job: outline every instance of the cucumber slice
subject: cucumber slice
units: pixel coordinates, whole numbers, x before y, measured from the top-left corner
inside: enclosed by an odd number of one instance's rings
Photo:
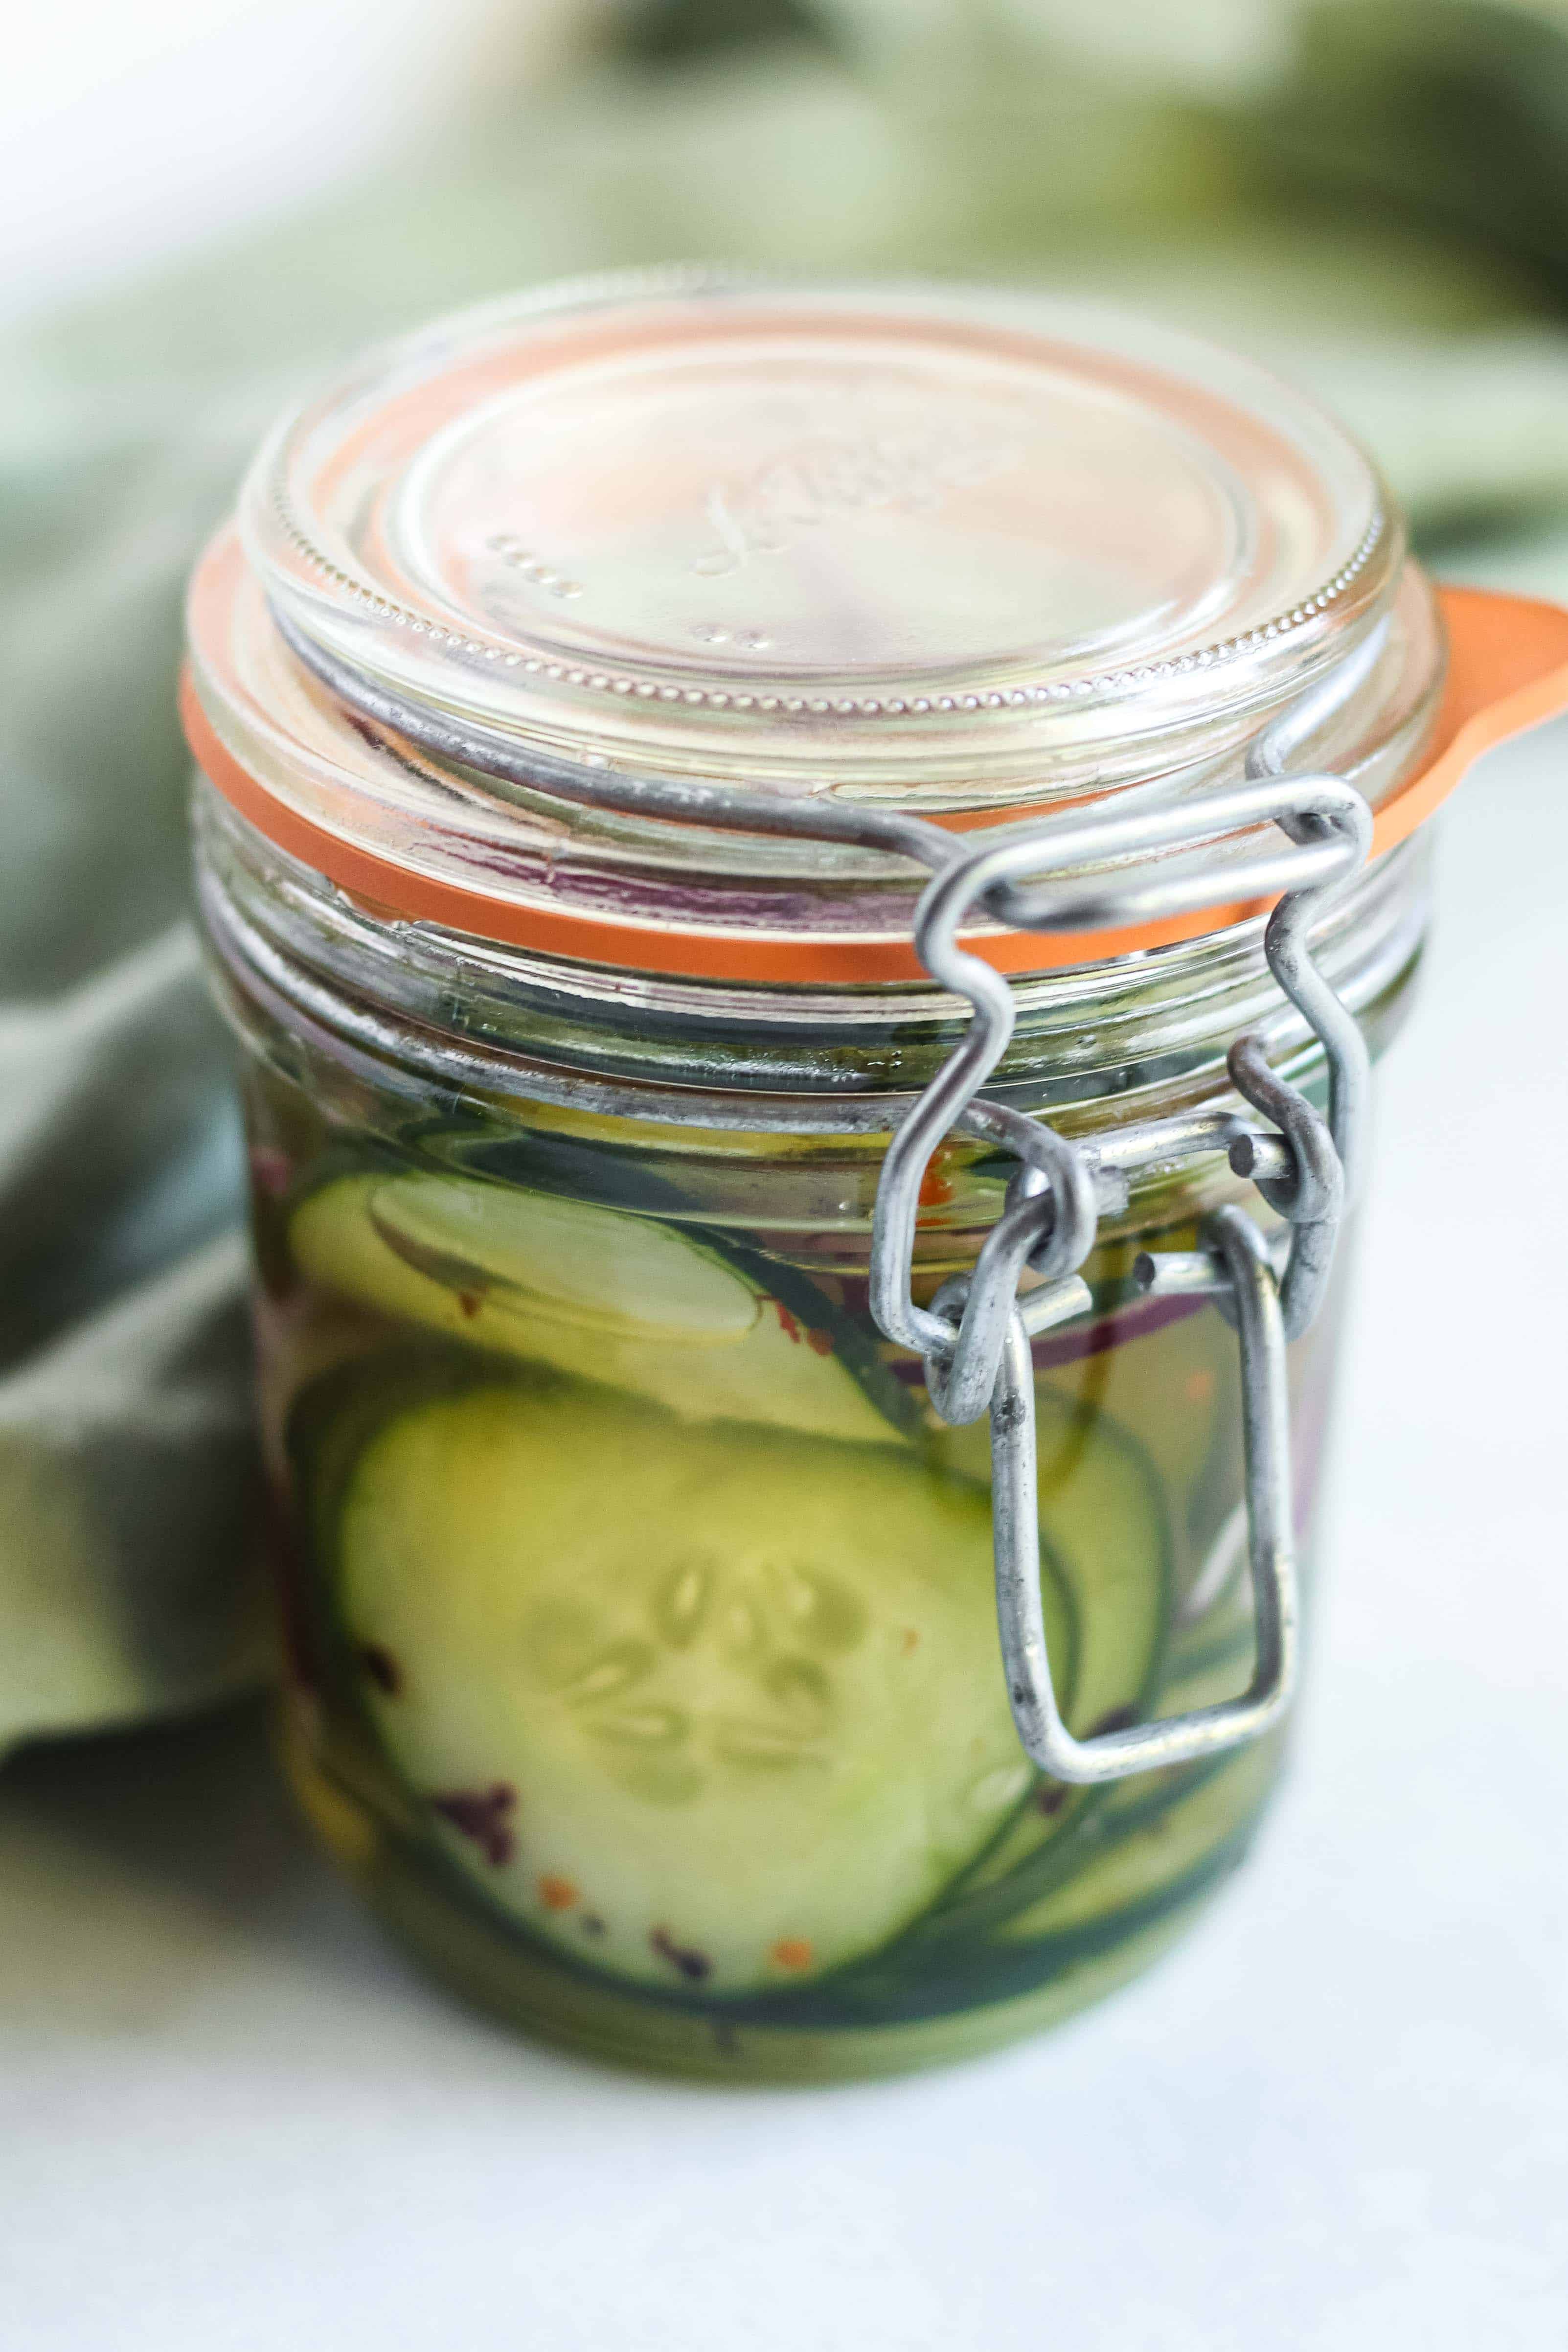
[[[1102,1833],[1103,1850],[1037,1902],[1013,1916],[998,1930],[1002,1940],[1017,1943],[1050,1937],[1138,1906],[1176,1888],[1204,1865],[1232,1853],[1239,1860],[1279,1768],[1278,1742],[1270,1738],[1243,1749],[1235,1757],[1190,1771],[1187,1792],[1173,1798],[1166,1790],[1139,1798],[1135,1782],[1122,1783],[1118,1804],[1100,1813],[1093,1827]]]
[[[1142,1714],[1154,1686],[1167,1631],[1171,1601],[1170,1546],[1165,1500],[1159,1479],[1142,1447],[1113,1418],[1039,1382],[1036,1387],[1040,1531],[1071,1595],[1078,1621],[1079,1647],[1070,1724],[1079,1737]],[[942,1465],[989,1486],[989,1423],[982,1421],[961,1429],[944,1429],[933,1435],[933,1450]]]
[[[424,1801],[431,1835],[493,1905],[577,1961],[680,1995],[788,1991],[879,1946],[925,1908],[1016,1806],[1030,1779],[1011,1721],[995,1633],[989,1497],[909,1453],[747,1430],[692,1427],[634,1400],[542,1377],[484,1378],[396,1404],[367,1438],[364,1386],[340,1373],[333,1396],[308,1404],[318,1435],[303,1448],[303,1476],[338,1617],[340,1661],[401,1780]],[[1046,1587],[1052,1641],[1065,1658],[1070,1627],[1058,1593]]]
[[[1154,1712],[1168,1639],[1172,1595],[1172,1547],[1161,1484],[1143,1449],[1111,1417],[1037,1382],[1036,1397],[1042,1551],[1064,1585],[1072,1614],[1075,1643],[1071,1701],[1063,1712],[1077,1737],[1145,1718]],[[1039,1776],[1015,1817],[944,1900],[931,1921],[943,1934],[990,1923],[1027,1895],[1029,1864],[1104,1801],[1104,1790],[1073,1788]],[[936,1433],[931,1444],[939,1460],[978,1481],[990,1473],[988,1423]]]
[[[304,1276],[389,1315],[513,1357],[653,1399],[686,1420],[750,1422],[853,1443],[888,1444],[910,1421],[908,1402],[869,1346],[802,1277],[736,1259],[683,1229],[653,1219],[519,1187],[462,1178],[372,1170],[336,1178],[306,1196],[292,1213],[288,1244]]]

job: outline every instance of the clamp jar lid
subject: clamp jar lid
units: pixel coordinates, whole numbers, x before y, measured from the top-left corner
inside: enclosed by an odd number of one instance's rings
[[[562,804],[549,791],[556,763],[904,808],[962,828],[1132,787],[1175,794],[1239,772],[1244,747],[1276,713],[1339,670],[1357,673],[1322,752],[1378,807],[1411,772],[1435,718],[1443,634],[1375,467],[1308,399],[1247,362],[1163,329],[1028,295],[953,289],[785,288],[680,271],[590,283],[468,314],[385,351],[279,425],[246,484],[238,541],[219,541],[196,580],[192,687],[204,727],[260,793],[246,812],[342,882],[402,912],[560,952],[632,966],[791,978],[794,951],[834,942],[836,977],[900,977],[910,922],[908,873],[864,848],[772,839]],[[479,727],[537,764],[538,793],[420,757],[364,717],[381,708]],[[277,623],[309,663],[365,690],[350,713],[288,651]],[[1014,941],[1035,962],[1063,960],[1049,941]],[[655,933],[685,937],[680,961],[649,945]]]
[[[306,1801],[378,1901],[457,1980],[549,2032],[658,2063],[785,2072],[900,2063],[1008,2036],[1130,1973],[1234,1857],[1268,1786],[1297,1663],[1295,1561],[1334,1318],[1321,1315],[1361,1150],[1372,1044],[1386,1034],[1420,950],[1425,860],[1364,857],[1416,824],[1500,707],[1459,619],[1440,713],[1444,629],[1370,466],[1333,425],[1257,371],[1175,339],[1015,296],[761,289],[675,273],[481,312],[392,351],[280,427],[193,592],[191,691],[204,908],[224,1000],[247,1048],[267,1426],[294,1536],[285,1578],[298,1693],[289,1738]],[[1563,617],[1507,611],[1515,722],[1568,696]]]

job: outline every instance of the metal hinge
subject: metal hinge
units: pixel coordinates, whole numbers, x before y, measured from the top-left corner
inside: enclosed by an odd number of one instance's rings
[[[1358,1163],[1370,1077],[1366,1047],[1356,1023],[1310,961],[1307,930],[1369,852],[1373,819],[1364,797],[1335,775],[1280,775],[1284,750],[1312,721],[1298,708],[1255,745],[1245,784],[1191,803],[1050,819],[994,833],[945,866],[924,893],[915,921],[915,946],[932,977],[975,1008],[966,1035],[899,1127],[882,1171],[873,1231],[871,1312],[888,1339],[924,1356],[932,1404],[944,1421],[962,1424],[990,1413],[998,1621],[1012,1710],[1022,1746],[1038,1767],[1061,1780],[1096,1783],[1210,1755],[1254,1738],[1276,1723],[1291,1701],[1297,1670],[1297,1608],[1285,1344],[1311,1324],[1324,1297],[1345,1200]],[[1143,1255],[1134,1276],[1152,1297],[1210,1297],[1239,1332],[1248,1537],[1255,1626],[1255,1673],[1239,1699],[1078,1740],[1063,1723],[1052,1685],[1041,1604],[1031,1337],[1093,1309],[1079,1269],[1094,1244],[1102,1203],[1117,1204],[1130,1175],[1221,1150],[1284,1222],[1282,1253],[1239,1206],[1224,1206],[1207,1219],[1197,1251]],[[1024,929],[1100,928],[1282,887],[1264,936],[1270,969],[1322,1044],[1330,1074],[1328,1118],[1271,1068],[1257,1034],[1238,1038],[1227,1062],[1236,1091],[1270,1126],[1223,1111],[1130,1124],[1103,1139],[1074,1142],[979,1095],[1011,1038],[1015,1006],[1006,981],[957,944],[958,925],[980,901]],[[947,1281],[925,1307],[914,1302],[911,1281],[920,1190],[934,1152],[956,1130],[1005,1143],[1019,1160],[1005,1206],[971,1273]],[[1285,831],[1291,848],[1207,868],[1181,856],[1269,824]]]

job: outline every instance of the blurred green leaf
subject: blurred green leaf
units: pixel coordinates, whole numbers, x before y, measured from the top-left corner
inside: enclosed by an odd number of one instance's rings
[[[1484,241],[1535,268],[1554,300],[1568,300],[1568,39],[1546,19],[1469,0],[1326,0],[1303,16],[1294,68],[1251,116],[1249,133],[1261,178],[1299,198],[1403,214],[1437,235],[1457,234]]]
[[[613,47],[633,62],[668,68],[748,48],[796,44],[830,51],[835,47],[827,27],[804,0],[639,0],[618,28]]]

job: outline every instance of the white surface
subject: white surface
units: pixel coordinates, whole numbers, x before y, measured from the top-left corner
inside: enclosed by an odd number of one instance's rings
[[[380,1943],[289,1824],[249,1721],[32,1759],[0,1780],[0,2333],[7,2352],[1560,2352],[1568,2336],[1568,1590],[1563,1547],[1565,1254],[1554,1214],[1568,1160],[1561,1034],[1568,989],[1568,728],[1496,757],[1451,814],[1441,925],[1424,1003],[1387,1069],[1380,1174],[1363,1255],[1364,1304],[1341,1424],[1330,1600],[1298,1772],[1253,1867],[1156,1975],[1052,2039],[952,2074],[831,2093],[741,2093],[649,2085],[514,2044],[426,1992]]]
[[[57,0],[8,12],[0,91],[0,317],[61,301],[302,203],[448,120],[476,86],[534,62],[565,8],[581,15],[584,0]]]

